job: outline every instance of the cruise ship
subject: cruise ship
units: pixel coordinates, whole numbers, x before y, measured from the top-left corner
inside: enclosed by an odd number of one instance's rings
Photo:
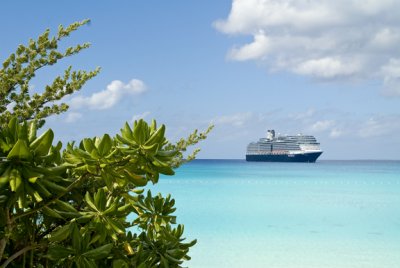
[[[275,130],[267,130],[267,138],[260,138],[258,142],[252,142],[247,146],[246,159],[248,161],[280,162],[315,162],[322,153],[322,151],[319,144],[314,136],[301,134],[295,135],[279,135],[275,136]]]

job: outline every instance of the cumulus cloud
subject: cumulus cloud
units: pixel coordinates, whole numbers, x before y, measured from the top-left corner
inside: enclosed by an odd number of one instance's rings
[[[254,37],[255,41],[253,43],[247,44],[239,48],[235,48],[230,51],[230,53],[229,58],[230,58],[241,61],[261,58],[268,53],[269,47],[271,46],[270,41],[267,36],[265,36],[262,32],[260,33],[255,35]]]
[[[308,127],[305,128],[311,133],[319,133],[323,135],[326,135],[331,138],[337,138],[347,136],[347,137],[368,139],[375,138],[381,138],[389,136],[396,136],[396,133],[400,132],[400,114],[388,115],[380,115],[376,114],[372,116],[362,116],[360,119],[353,115],[349,115],[340,120],[322,119],[316,121]]]
[[[318,121],[314,123],[311,127],[311,130],[315,132],[327,131],[326,130],[331,128],[335,125],[335,122],[332,120],[321,120],[323,121]]]
[[[315,116],[316,112],[314,108],[310,108],[304,112],[298,112],[295,114],[288,115],[290,119],[301,120],[307,120]]]
[[[343,135],[343,131],[339,129],[335,128],[334,128],[330,131],[329,136],[329,137],[333,138],[337,138],[342,136]]]
[[[307,60],[303,62],[298,64],[293,70],[299,74],[316,76],[322,78],[332,78],[340,76],[350,76],[356,73],[360,69],[360,65],[358,63],[350,62],[346,62],[345,60],[338,58],[333,58],[328,57],[324,58]]]
[[[400,132],[400,115],[387,115],[385,116],[374,116],[369,118],[363,122],[360,123],[359,129],[358,133],[359,137],[365,138],[380,137],[387,135],[397,136],[396,134]]]
[[[338,123],[334,120],[319,120],[314,123],[310,126],[306,128],[310,133],[319,133],[324,132],[331,138],[337,138],[341,137],[344,133],[342,129],[343,127]]]
[[[82,114],[77,112],[68,112],[67,116],[65,120],[67,123],[71,123],[75,122],[81,118],[82,118]]]
[[[256,114],[249,112],[229,114],[218,116],[204,122],[211,123],[215,125],[218,129],[225,129],[229,131],[241,129],[257,129],[260,133],[264,133],[268,129],[274,129],[279,132],[284,133],[303,133],[313,135],[323,136],[331,138],[347,137],[348,138],[364,138],[383,137],[389,135],[396,136],[396,133],[400,133],[400,114],[384,115],[375,114],[371,115],[361,115],[349,113],[345,113],[339,110],[332,110],[328,111],[312,108],[303,111],[299,111],[297,115],[289,114],[283,110],[262,114]],[[142,115],[148,116],[147,111]]]
[[[400,59],[390,59],[390,60],[386,65],[382,66],[381,70],[384,77],[384,83],[385,87],[384,88],[383,93],[388,96],[400,96]]]
[[[253,117],[252,113],[248,112],[244,113],[239,113],[231,115],[226,115],[218,116],[214,118],[211,120],[212,124],[219,125],[230,125],[236,127],[241,127]]]
[[[105,90],[100,91],[95,93],[88,97],[83,96],[79,96],[72,98],[69,104],[72,109],[78,109],[83,107],[87,107],[91,109],[96,109],[100,110],[104,109],[108,109],[112,107],[118,103],[123,97],[131,95],[138,95],[144,93],[147,89],[147,88],[143,81],[137,79],[133,79],[126,84],[119,80],[115,80],[108,84]]]
[[[247,60],[260,60],[267,63],[269,69],[275,71],[283,70],[320,79],[362,80],[369,79],[378,79],[382,81],[387,95],[400,96],[398,68],[400,60],[400,2],[395,0],[367,0],[362,2],[355,0],[284,0],[280,1],[270,0],[233,0],[232,6],[229,16],[214,23],[215,28],[224,33],[231,35],[248,35],[253,37],[252,41],[246,44],[237,45],[229,51],[228,57],[234,60],[242,61]]]

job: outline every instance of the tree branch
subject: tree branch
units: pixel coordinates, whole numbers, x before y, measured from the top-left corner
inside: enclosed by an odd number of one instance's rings
[[[37,245],[30,245],[18,251],[8,258],[0,267],[0,268],[4,268],[15,259],[26,252],[35,248],[39,246]]]
[[[6,245],[7,242],[5,237],[3,237],[0,241],[0,261],[2,258],[2,256],[4,252]]]
[[[0,241],[0,262],[3,256],[6,245],[8,241],[8,239],[12,230],[12,222],[10,216],[10,212],[8,208],[7,207],[5,212],[6,216],[6,219],[7,231],[5,235]]]

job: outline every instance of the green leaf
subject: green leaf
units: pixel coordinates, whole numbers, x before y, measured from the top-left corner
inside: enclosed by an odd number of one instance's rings
[[[176,155],[177,155],[178,151],[176,150],[159,150],[156,155],[158,156],[165,157],[172,157]]]
[[[143,262],[136,268],[147,268],[147,264],[144,262]]]
[[[18,170],[16,169],[12,169],[10,172],[9,178],[9,182],[10,186],[12,192],[17,192],[21,186],[22,182],[21,176]]]
[[[61,175],[66,172],[67,169],[71,167],[72,166],[68,164],[64,164],[62,165],[56,166],[54,167],[38,168],[37,169],[39,172],[44,174],[53,176],[57,176]]]
[[[169,260],[176,263],[180,264],[184,261],[175,258],[170,255],[167,253],[166,252],[164,256]]]
[[[117,133],[116,138],[120,143],[133,146],[137,146],[136,141],[135,143],[134,139],[129,140],[126,138],[118,134]]]
[[[150,146],[148,145],[158,144],[162,143],[164,141],[165,129],[165,125],[161,125],[161,127],[155,131],[145,143],[145,145]]]
[[[15,117],[12,117],[8,124],[8,127],[10,131],[13,138],[16,139],[17,139],[18,135],[18,122],[17,117],[13,116]]]
[[[71,224],[70,227],[70,231],[72,234],[72,245],[75,250],[75,251],[80,252],[82,248],[85,245],[82,245],[82,237],[80,232],[76,224]]]
[[[42,177],[42,174],[39,173],[34,171],[31,167],[27,166],[23,166],[20,170],[23,177],[29,181],[31,183],[35,183],[38,178]]]
[[[13,145],[9,144],[2,139],[0,137],[0,148],[1,148],[3,152],[7,152],[13,147],[11,146]]]
[[[82,141],[84,149],[89,153],[93,152],[92,151],[95,147],[93,142],[92,139],[88,138],[84,138],[86,139],[82,139],[84,140]]]
[[[168,260],[161,255],[160,258],[161,256],[161,263],[162,263],[164,268],[169,268],[169,265]]]
[[[116,211],[118,206],[118,201],[114,201],[108,208],[103,211],[103,215],[106,215],[112,213]]]
[[[53,194],[49,191],[42,185],[41,180],[38,181],[38,182],[33,185],[32,184],[32,188],[39,192],[41,194],[45,196],[46,197],[48,197],[52,195]]]
[[[146,178],[147,177],[141,176],[130,176],[129,178],[129,182],[130,180],[135,186],[142,187],[146,185],[147,185],[148,181]]]
[[[110,243],[99,247],[95,249],[90,250],[82,254],[82,256],[83,256],[90,259],[100,259],[104,258],[108,256],[110,252],[113,247],[113,245],[114,244]]]
[[[93,219],[94,215],[93,213],[89,213],[84,215],[83,215],[79,217],[77,217],[76,221],[79,223],[86,223],[91,220]]]
[[[155,143],[155,144],[147,146],[146,145],[142,145],[142,147],[146,152],[147,153],[151,155],[153,155],[157,153],[159,146],[159,144]]]
[[[143,119],[140,119],[135,127],[133,131],[133,136],[136,142],[140,145],[142,145],[145,141],[145,129],[147,125],[144,121]]]
[[[48,154],[52,144],[52,142],[54,138],[54,134],[52,130],[50,129],[49,129],[45,132],[39,137],[32,142],[30,146],[33,151],[34,151],[35,155],[40,156],[44,156]]]
[[[135,174],[130,171],[126,169],[125,169],[122,171],[126,174],[125,178],[129,181],[136,185],[137,186],[142,187],[140,186],[145,186],[148,182],[148,181],[145,176]]]
[[[54,242],[59,242],[64,240],[68,238],[70,234],[70,227],[69,225],[65,225],[58,229],[57,229],[51,233],[49,237],[49,241]]]
[[[121,129],[122,136],[127,139],[130,140],[134,139],[133,138],[133,133],[128,123],[126,121],[123,129]]]
[[[81,213],[77,212],[69,212],[58,210],[54,210],[63,217],[68,219],[72,219],[76,218],[76,221],[80,216],[81,218]]]
[[[83,257],[79,256],[75,261],[76,266],[77,264],[77,268],[97,268],[97,266],[95,262],[94,261],[82,256]]]
[[[125,228],[121,223],[116,220],[110,219],[107,220],[107,221],[113,230],[119,234],[121,234],[125,233]]]
[[[58,208],[62,209],[63,210],[68,212],[77,213],[78,211],[70,204],[66,202],[60,200],[56,200],[55,202]]]
[[[120,259],[117,259],[113,261],[112,268],[129,268],[129,266],[124,260]]]
[[[28,141],[28,129],[26,121],[24,121],[20,126],[18,135],[18,139],[19,139],[23,140]]]
[[[29,127],[28,138],[29,142],[33,142],[36,138],[37,134],[37,122],[38,121],[34,120],[30,122]]]
[[[153,119],[150,126],[150,131],[152,134],[155,130],[156,132],[157,126],[157,124],[155,120]]]
[[[63,217],[53,209],[49,208],[50,207],[44,206],[42,210],[45,215],[49,216],[54,218],[63,219]]]
[[[113,190],[113,177],[106,171],[101,173],[101,176],[104,181],[106,185],[108,190],[111,191]]]
[[[94,202],[96,206],[100,211],[104,211],[106,206],[106,202],[107,202],[104,190],[103,188],[100,188],[97,192],[94,197]]]
[[[98,210],[95,204],[94,204],[89,192],[86,192],[85,196],[85,200],[86,202],[93,210],[98,211]]]
[[[104,134],[97,148],[100,156],[104,156],[108,154],[110,151],[112,147],[112,141],[109,135],[108,134]]]
[[[6,168],[2,174],[0,174],[0,190],[4,184],[5,185],[9,182],[10,178],[10,174],[12,170],[11,166],[10,166],[6,167]]]
[[[170,167],[157,167],[156,170],[162,174],[167,175],[173,175],[175,174],[174,170]]]
[[[72,249],[66,248],[63,246],[58,245],[54,245],[50,247],[46,256],[48,258],[52,260],[59,260],[65,258],[74,253],[74,252]]]
[[[29,149],[25,140],[18,139],[18,140],[13,147],[9,153],[7,157],[9,159],[21,159],[23,160],[32,158],[32,155]]]
[[[64,192],[68,189],[47,179],[42,179],[37,182],[41,184],[41,185],[46,187],[49,191],[62,192]]]

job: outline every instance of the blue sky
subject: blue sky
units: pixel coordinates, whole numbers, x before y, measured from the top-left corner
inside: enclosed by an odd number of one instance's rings
[[[68,1],[57,3],[53,1],[10,1],[1,4],[0,30],[2,34],[0,45],[0,61],[4,60],[21,43],[26,44],[29,38],[35,38],[47,28],[54,34],[59,24],[67,25],[75,21],[90,18],[91,24],[83,27],[63,42],[62,46],[69,46],[86,41],[92,43],[91,48],[65,60],[56,66],[41,70],[33,82],[34,90],[39,91],[70,64],[76,69],[93,69],[100,65],[103,71],[79,92],[64,100],[72,106],[68,113],[50,118],[45,126],[55,129],[57,138],[63,141],[78,140],[84,137],[118,132],[124,122],[143,117],[147,120],[154,118],[167,125],[167,134],[173,140],[187,135],[195,128],[204,129],[213,122],[215,128],[206,141],[201,144],[200,158],[244,158],[247,143],[265,135],[266,129],[273,129],[282,134],[302,133],[315,135],[320,142],[324,153],[320,159],[400,159],[400,38],[400,2],[387,0],[367,0],[360,6],[359,1],[294,1],[228,0],[209,1]]]

